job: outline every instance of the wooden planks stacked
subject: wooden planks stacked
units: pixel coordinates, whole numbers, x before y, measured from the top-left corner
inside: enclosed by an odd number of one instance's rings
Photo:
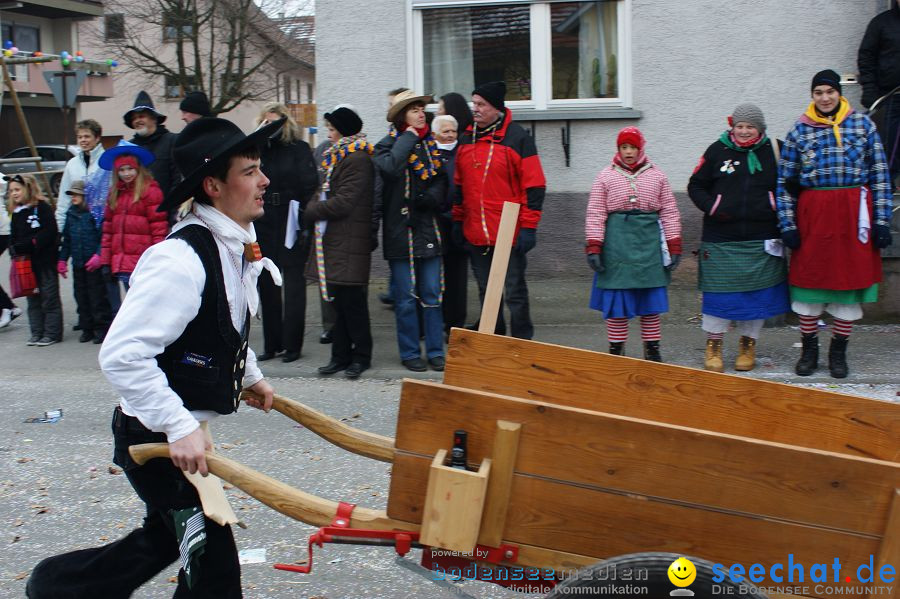
[[[405,381],[402,393],[388,511],[391,518],[420,523],[430,460],[438,450],[447,447],[455,427],[469,431],[470,463],[492,456],[497,420],[521,424],[505,520],[500,526],[503,541],[535,549],[544,548],[569,555],[534,564],[546,567],[641,551],[667,551],[706,558],[721,563],[763,564],[766,568],[792,554],[795,562],[859,565],[875,554],[877,563],[900,564],[898,541],[900,470],[900,406],[871,400],[454,329],[444,385]]]

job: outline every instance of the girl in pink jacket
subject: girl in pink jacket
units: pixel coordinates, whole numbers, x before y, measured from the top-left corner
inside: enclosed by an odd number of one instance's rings
[[[672,271],[677,267],[682,253],[680,217],[674,196],[666,176],[648,160],[644,152],[645,139],[637,127],[626,127],[619,132],[617,139],[618,150],[610,164],[598,174],[590,194],[585,225],[587,262],[595,272],[590,301],[591,308],[602,312],[606,321],[611,354],[623,355],[628,333],[628,320],[636,315],[640,317],[645,359],[660,362],[660,314],[668,310],[667,288]]]

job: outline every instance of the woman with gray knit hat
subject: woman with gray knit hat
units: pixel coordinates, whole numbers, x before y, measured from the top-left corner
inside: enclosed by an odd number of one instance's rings
[[[789,311],[786,264],[780,239],[775,198],[777,179],[777,148],[767,136],[764,115],[756,105],[746,103],[737,106],[728,120],[730,126],[705,152],[689,181],[688,192],[695,205],[704,213],[701,245],[699,255],[699,287],[703,291],[702,310],[702,328],[707,333],[705,369],[718,372],[723,372],[722,346],[724,334],[735,320],[741,337],[734,370],[749,371],[755,366],[755,346],[765,319]]]

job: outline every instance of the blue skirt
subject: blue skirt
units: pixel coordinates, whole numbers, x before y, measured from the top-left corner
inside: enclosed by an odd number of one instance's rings
[[[703,314],[736,321],[763,319],[783,314],[790,311],[790,302],[787,282],[783,282],[768,288],[746,292],[703,292],[702,309]]]
[[[604,319],[615,318],[631,318],[635,316],[658,314],[667,312],[669,308],[666,287],[661,287],[638,289],[623,289],[619,290],[601,289],[596,287],[596,273],[590,297],[589,308],[603,312]]]

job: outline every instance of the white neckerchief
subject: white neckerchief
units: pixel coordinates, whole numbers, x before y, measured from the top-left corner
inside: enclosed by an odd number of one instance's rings
[[[250,224],[249,231],[243,228],[230,218],[211,206],[193,202],[193,214],[208,227],[215,237],[231,252],[236,256],[239,264],[244,255],[244,244],[256,242],[256,235],[254,225]],[[257,287],[257,280],[263,269],[268,270],[274,282],[279,287],[282,283],[282,277],[280,271],[271,259],[265,257],[258,261],[248,262],[242,270],[241,280],[245,296],[251,316],[256,316],[259,305],[259,297]]]
[[[458,139],[450,143],[444,143],[436,142],[437,147],[441,150],[452,151],[458,144]]]

